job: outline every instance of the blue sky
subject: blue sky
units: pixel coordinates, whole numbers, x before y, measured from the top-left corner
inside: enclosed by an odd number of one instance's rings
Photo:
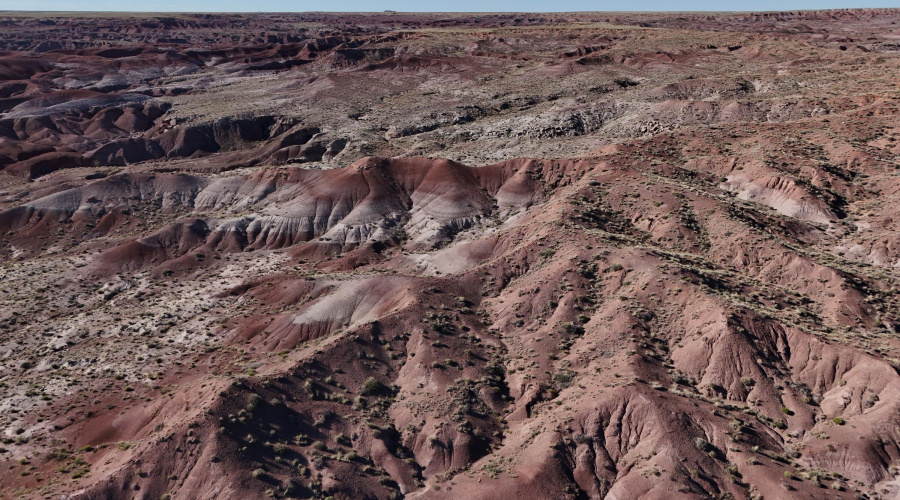
[[[319,1],[263,0],[39,0],[28,2],[17,0],[0,0],[0,10],[112,11],[172,12],[177,11],[204,12],[243,12],[264,11],[268,12],[325,11],[382,11],[386,9],[411,12],[429,11],[444,12],[474,12],[495,11],[541,12],[578,11],[691,11],[738,10],[743,11],[816,9],[868,7],[900,7],[900,0],[747,0],[740,2],[731,2],[719,0],[632,0],[626,2],[614,1],[558,0],[441,0],[426,2],[410,0],[342,0]]]

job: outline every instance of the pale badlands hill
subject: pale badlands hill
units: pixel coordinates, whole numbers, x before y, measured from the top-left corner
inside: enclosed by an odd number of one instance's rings
[[[122,16],[7,14],[0,17],[0,498],[101,499],[325,498],[344,499],[897,499],[900,490],[900,10],[756,14],[515,14],[473,15],[349,14]]]

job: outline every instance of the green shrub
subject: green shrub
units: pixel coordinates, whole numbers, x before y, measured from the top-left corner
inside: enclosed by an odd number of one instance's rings
[[[379,381],[372,377],[370,377],[363,383],[363,393],[369,395],[379,394],[384,390],[384,386]]]

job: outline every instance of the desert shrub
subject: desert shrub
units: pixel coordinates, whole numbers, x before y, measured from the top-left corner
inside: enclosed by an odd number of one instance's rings
[[[365,394],[372,395],[381,393],[384,389],[384,386],[379,381],[372,377],[370,377],[363,383],[363,393]]]
[[[246,412],[253,412],[260,407],[263,401],[262,397],[254,393],[249,396],[245,408]]]

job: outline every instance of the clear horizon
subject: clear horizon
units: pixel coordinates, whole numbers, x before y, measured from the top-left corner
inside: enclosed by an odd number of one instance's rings
[[[20,1],[0,0],[0,10],[23,12],[126,12],[159,13],[191,12],[198,13],[335,12],[383,12],[387,10],[416,13],[514,12],[521,13],[566,12],[728,12],[818,10],[853,8],[885,8],[900,7],[900,0],[875,0],[862,2],[833,0],[754,0],[739,4],[728,4],[729,8],[723,9],[721,1],[703,0],[683,0],[679,2],[666,2],[659,0],[632,0],[624,10],[621,2],[589,2],[582,0],[559,0],[552,2],[533,0],[514,1],[507,0],[483,1],[473,0],[441,1],[429,2],[426,9],[424,3],[408,0],[392,0],[376,1],[346,0],[334,3],[323,9],[321,3],[266,0],[251,3],[237,0],[197,0],[190,2],[181,2],[173,0],[77,0],[49,0],[29,5],[25,9]]]

